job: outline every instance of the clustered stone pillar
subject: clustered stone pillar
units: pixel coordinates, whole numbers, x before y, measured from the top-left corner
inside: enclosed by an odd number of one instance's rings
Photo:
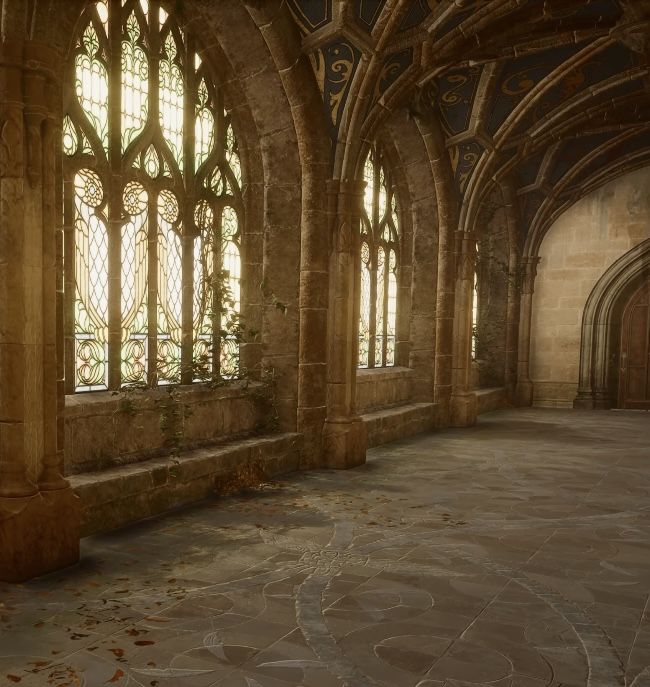
[[[456,239],[456,277],[454,331],[454,349],[452,379],[452,393],[450,411],[450,425],[458,427],[469,426],[475,424],[477,415],[477,405],[476,396],[471,387],[471,357],[473,293],[476,262],[476,236],[468,232],[457,232]]]
[[[521,295],[520,303],[519,336],[517,371],[516,402],[521,406],[531,406],[533,399],[533,384],[530,378],[529,364],[532,309],[532,304],[537,267],[540,261],[540,257],[524,257],[521,261],[520,269]]]
[[[365,182],[353,181],[331,181],[329,186],[330,208],[334,228],[330,264],[330,294],[329,327],[330,337],[328,361],[328,406],[323,438],[324,462],[330,468],[348,468],[365,463],[366,445],[366,432],[364,423],[356,411],[355,395],[358,349],[357,329],[359,316],[359,284],[358,273],[359,227]]]
[[[70,565],[78,560],[80,507],[67,481],[63,478],[62,407],[62,367],[58,348],[57,313],[58,261],[60,255],[56,217],[56,146],[59,140],[57,108],[52,96],[55,90],[57,56],[40,44],[9,39],[0,43],[0,581],[22,581]]]

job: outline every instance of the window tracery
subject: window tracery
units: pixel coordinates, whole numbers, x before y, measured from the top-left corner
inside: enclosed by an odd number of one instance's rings
[[[158,0],[109,0],[91,3],[84,11],[67,76],[66,110],[62,126],[64,243],[66,294],[66,392],[121,388],[126,385],[188,383],[216,373],[226,377],[237,375],[239,354],[237,338],[226,335],[224,323],[237,317],[241,307],[241,163],[230,117],[224,108],[223,97],[192,39]]]
[[[361,286],[360,291],[359,355],[358,364],[360,368],[386,367],[395,365],[395,351],[397,316],[397,273],[399,261],[399,225],[397,201],[379,147],[373,146],[366,157],[363,174],[366,183],[361,224],[360,257]]]

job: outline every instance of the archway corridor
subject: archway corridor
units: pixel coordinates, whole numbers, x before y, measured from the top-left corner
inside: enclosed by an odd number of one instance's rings
[[[366,464],[348,471],[320,470],[289,475],[243,494],[209,501],[82,541],[82,560],[77,566],[22,585],[0,585],[0,683],[33,687],[83,685],[182,687],[466,687],[485,684],[501,687],[647,687],[650,683],[650,555],[648,416],[646,412],[515,409],[488,413],[473,427],[427,433],[370,450]]]

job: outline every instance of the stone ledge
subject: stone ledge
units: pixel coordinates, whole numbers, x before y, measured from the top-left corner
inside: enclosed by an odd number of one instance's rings
[[[368,448],[376,446],[432,429],[435,425],[435,404],[429,403],[413,403],[367,413],[361,416],[366,426]]]
[[[204,448],[186,452],[177,457],[170,456],[112,468],[99,472],[83,473],[69,477],[73,489],[80,498],[82,505],[82,536],[104,532],[161,513],[171,508],[191,503],[217,494],[224,483],[237,478],[247,468],[256,470],[265,477],[271,477],[297,470],[299,466],[301,435],[288,433],[256,437],[210,448]]]
[[[491,388],[477,389],[475,392],[477,400],[477,414],[479,415],[496,410],[503,409],[509,407],[505,387],[493,387]]]
[[[381,409],[402,406],[407,403],[411,397],[411,388],[414,372],[411,368],[395,366],[395,367],[363,369],[358,369],[356,376],[356,405],[359,413],[366,414]]]

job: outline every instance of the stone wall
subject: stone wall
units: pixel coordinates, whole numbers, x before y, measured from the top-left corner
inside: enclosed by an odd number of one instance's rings
[[[65,417],[66,474],[99,470],[144,460],[153,457],[243,437],[262,430],[269,412],[250,390],[262,388],[259,383],[248,389],[238,386],[216,389],[183,387],[111,394],[104,392],[78,394],[67,397]]]
[[[598,280],[613,262],[650,235],[650,166],[626,175],[593,192],[578,202],[557,219],[542,242],[533,303],[531,338],[531,377],[534,383],[534,404],[539,406],[560,407],[571,407],[577,391],[582,314],[589,295]]]
[[[366,369],[357,371],[356,390],[357,411],[362,414],[372,410],[394,406],[409,402],[411,398],[411,391],[413,372],[410,368],[398,367]]]

